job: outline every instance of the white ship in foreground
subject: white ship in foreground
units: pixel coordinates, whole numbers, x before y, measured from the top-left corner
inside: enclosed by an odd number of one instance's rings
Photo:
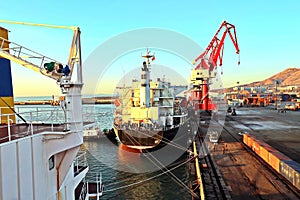
[[[80,145],[83,143],[83,132],[85,124],[83,121],[81,91],[83,85],[82,78],[82,73],[80,39],[80,31],[78,27],[68,27],[54,26],[38,24],[37,26],[43,26],[53,28],[65,28],[72,29],[74,32],[69,59],[65,67],[55,60],[37,53],[29,49],[8,40],[8,31],[0,26],[0,67],[1,71],[0,110],[1,111],[0,118],[1,122],[0,131],[0,200],[7,200],[20,199],[29,200],[72,200],[77,199],[86,200],[91,196],[88,191],[89,185],[81,183],[89,169],[84,153],[79,154]],[[62,91],[63,99],[60,103],[60,107],[54,107],[50,110],[38,108],[24,113],[19,112],[14,106],[13,90],[11,76],[11,68],[10,61],[14,62],[39,73],[54,80],[60,87]],[[98,187],[96,196],[100,197],[102,188]],[[33,23],[22,23],[20,24],[35,26]],[[76,73],[72,78],[74,69]]]
[[[133,80],[130,88],[126,87],[120,88],[121,94],[114,115],[114,129],[117,136],[121,143],[131,148],[140,149],[140,150],[153,148],[164,142],[171,140],[176,134],[179,128],[184,125],[187,119],[187,111],[184,104],[185,102],[185,98],[180,98],[176,97],[177,90],[180,88],[184,90],[187,88],[180,86],[179,87],[171,86],[170,82],[166,82],[163,80],[157,79],[157,81],[150,81],[150,60],[154,60],[154,56],[147,50],[146,55],[142,56],[145,60],[142,65],[141,72],[141,81]]]

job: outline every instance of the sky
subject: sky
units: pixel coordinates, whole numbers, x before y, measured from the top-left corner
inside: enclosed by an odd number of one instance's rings
[[[189,39],[200,46],[199,52],[192,52],[198,56],[208,44],[224,19],[235,26],[239,44],[241,65],[237,65],[238,58],[229,37],[225,42],[222,80],[224,87],[236,85],[237,83],[244,84],[265,79],[289,67],[300,67],[299,50],[300,42],[299,38],[300,16],[299,12],[300,0],[278,1],[261,1],[257,0],[245,1],[234,0],[224,1],[218,0],[214,1],[190,0],[183,1],[157,0],[148,1],[136,0],[117,0],[59,1],[55,0],[49,1],[19,0],[21,1],[8,1],[1,5],[0,19],[25,22],[71,26],[79,26],[81,30],[81,42],[83,63],[89,63],[90,56],[99,47],[119,35],[135,30],[149,28],[156,28],[175,32]],[[62,62],[67,62],[73,32],[69,30],[6,24],[1,23],[0,25],[10,30],[10,40]],[[112,60],[102,71],[98,69],[100,64],[83,66],[85,84],[83,90],[83,94],[100,93],[111,93],[110,87],[114,87],[121,79],[120,77],[140,66],[141,62],[140,54],[146,49],[133,49]],[[14,91],[14,96],[48,96],[60,94],[60,89],[53,80],[16,64],[12,64],[12,71]],[[156,54],[155,64],[166,66],[180,74],[188,80],[191,67],[190,61],[177,55],[174,58],[174,52],[159,49],[159,45],[150,50]],[[172,43],[180,45],[178,40],[174,39]],[[164,71],[161,75],[168,76],[168,71]],[[102,55],[98,55],[100,63]],[[125,42],[120,42],[120,48]]]

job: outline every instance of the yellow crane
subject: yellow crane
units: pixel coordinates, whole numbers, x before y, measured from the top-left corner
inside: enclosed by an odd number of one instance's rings
[[[7,59],[44,75],[57,81],[66,99],[60,104],[64,112],[64,116],[65,132],[67,132],[75,138],[74,141],[82,140],[83,122],[82,105],[81,92],[83,84],[82,79],[81,43],[80,42],[80,31],[79,27],[69,26],[61,26],[42,24],[38,24],[23,22],[17,22],[4,20],[0,20],[0,23],[34,26],[41,27],[65,29],[69,29],[74,31],[71,47],[66,67],[70,68],[69,69],[68,73],[61,73],[56,69],[47,69],[51,64],[58,65],[62,63],[13,42],[8,39],[8,34],[7,29],[4,37],[0,37],[0,57]],[[66,168],[72,164],[74,158],[71,156],[76,154],[80,147],[75,145],[74,148],[65,150],[62,154],[60,163],[59,165],[64,167],[58,169],[57,176],[57,191],[60,191],[62,186],[64,180],[68,172]],[[61,192],[57,192],[58,200]],[[73,72],[76,68],[76,73],[72,76]],[[66,164],[61,165],[62,161]],[[14,114],[18,114],[14,110]],[[12,111],[11,106],[8,105]],[[58,141],[57,145],[60,145]]]
[[[0,23],[32,26],[52,28],[65,29],[73,30],[74,31],[69,55],[67,64],[64,68],[65,71],[61,70],[62,63],[23,46],[9,40],[6,33],[6,38],[0,36],[0,58],[2,57],[19,64],[25,67],[42,74],[57,81],[60,87],[62,92],[65,96],[65,102],[67,102],[64,109],[65,111],[65,116],[66,130],[71,130],[82,129],[82,111],[79,109],[71,111],[73,110],[69,108],[81,108],[81,92],[83,84],[82,79],[82,65],[81,52],[80,31],[79,27],[73,26],[61,26],[45,24],[39,24],[24,22],[19,22],[4,20],[0,20]],[[71,79],[74,69],[76,69],[75,77]],[[50,70],[49,67],[53,67]]]
[[[47,70],[48,69],[44,67],[49,65],[49,63],[54,64],[58,66],[61,62],[43,55],[23,46],[8,40],[7,38],[0,37],[0,57],[2,57],[12,61],[32,70],[43,74],[44,75],[54,79],[58,81],[62,78],[63,74],[51,69],[51,71]],[[65,29],[73,30],[74,32],[68,60],[67,64],[71,72],[67,75],[72,75],[75,63],[78,63],[81,67],[81,56],[80,31],[79,27],[73,26],[62,26],[46,24],[38,24],[26,22],[20,22],[5,20],[0,20],[0,23],[14,24],[21,25],[33,26],[42,27],[52,28]]]

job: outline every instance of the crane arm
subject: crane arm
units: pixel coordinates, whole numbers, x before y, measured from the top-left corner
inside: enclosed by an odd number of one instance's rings
[[[235,26],[229,23],[225,22],[225,24],[223,21],[225,28],[226,26],[226,30],[225,30],[219,43],[216,47],[216,49],[214,53],[212,54],[212,58],[213,64],[217,65],[218,58],[220,61],[220,66],[222,66],[222,59],[220,59],[221,53],[220,55],[221,49],[223,52],[225,37],[226,39],[226,37],[228,33],[230,37],[232,42],[233,43],[236,50],[236,54],[239,54],[239,49],[236,35],[236,31]],[[234,31],[234,35],[233,35],[230,30],[233,29]]]
[[[68,60],[68,65],[70,68],[70,75],[72,75],[75,63],[77,63],[81,66],[82,65],[81,54],[81,47],[80,32],[81,34],[79,27],[77,27],[74,31],[73,37],[70,49],[70,52]],[[82,79],[82,77],[79,78]]]
[[[7,20],[0,20],[0,23],[15,24],[21,25],[34,26],[44,27],[51,28],[55,28],[64,29],[75,30],[79,27],[73,26],[63,26],[57,25],[43,24],[39,24],[27,22],[19,22]]]
[[[47,70],[43,67],[45,63],[59,63],[59,62],[55,60],[43,55],[29,49],[20,45],[10,41],[1,37],[0,38],[0,57],[2,57],[12,61],[36,72],[41,73],[46,76],[51,78],[57,80],[62,76],[60,75],[52,72],[52,73],[47,72]],[[10,47],[4,47],[7,46],[4,44],[9,44]]]
[[[223,55],[224,47],[224,42],[227,35],[228,34],[229,35],[236,50],[236,53],[239,54],[240,50],[239,51],[238,43],[236,35],[236,30],[234,25],[229,23],[225,21],[223,21],[221,25],[213,37],[211,41],[203,53],[200,54],[193,62],[193,64],[195,64],[200,60],[205,60],[206,57],[209,56],[208,60],[212,65],[211,70],[213,70],[217,65],[219,60],[219,65],[222,66]],[[201,67],[205,69],[207,69],[208,63],[207,65],[203,65],[204,61],[201,61],[195,68],[195,69],[199,69]],[[220,32],[224,27],[225,29],[221,38],[222,39],[217,38]],[[235,30],[232,34],[231,29]],[[238,64],[240,63],[239,61]]]
[[[12,42],[0,37],[0,55],[4,58],[8,59],[21,65],[34,71],[41,73],[46,76],[59,81],[62,76],[62,73],[56,73],[55,70],[50,72],[44,68],[45,63],[46,64],[56,65],[62,63],[33,51],[27,48]],[[20,22],[5,20],[0,20],[0,23],[16,24],[21,25],[34,26],[52,28],[66,29],[73,30],[74,32],[68,60],[68,65],[70,72],[69,74],[71,77],[75,63],[78,63],[81,67],[81,52],[80,35],[80,31],[79,27],[73,26],[63,26],[44,24],[38,24],[26,22]],[[11,47],[5,48],[8,43]]]

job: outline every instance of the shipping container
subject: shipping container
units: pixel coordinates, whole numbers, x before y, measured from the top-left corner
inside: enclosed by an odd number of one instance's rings
[[[269,161],[269,152],[274,152],[278,151],[276,150],[270,146],[268,145],[261,145],[260,148],[260,152],[259,156],[266,162],[268,163]]]
[[[247,145],[248,145],[248,134],[243,134],[243,143]]]
[[[270,148],[274,148],[270,146],[270,145],[263,141],[259,140],[260,141],[260,145],[263,146]],[[257,140],[258,140],[258,139],[257,138]]]
[[[257,139],[253,136],[249,135],[243,135],[243,142],[250,148],[258,155],[275,170],[280,174],[284,176],[289,182],[293,184],[296,188],[300,190],[300,164],[292,160],[288,157],[272,147],[266,143]]]
[[[300,164],[292,160],[285,160],[280,162],[280,174],[282,175],[297,188],[300,190],[300,179],[299,181],[300,175],[299,177],[300,171]]]
[[[252,149],[253,145],[253,139],[254,141],[253,137],[249,136],[248,137],[247,143],[248,147]]]
[[[291,159],[286,156],[278,151],[274,151],[276,152],[269,152],[269,157],[268,161],[269,160],[268,164],[274,169],[278,172],[280,173],[280,161],[291,160]]]
[[[256,139],[253,139],[253,141],[252,150],[258,155],[260,155],[260,141]]]

